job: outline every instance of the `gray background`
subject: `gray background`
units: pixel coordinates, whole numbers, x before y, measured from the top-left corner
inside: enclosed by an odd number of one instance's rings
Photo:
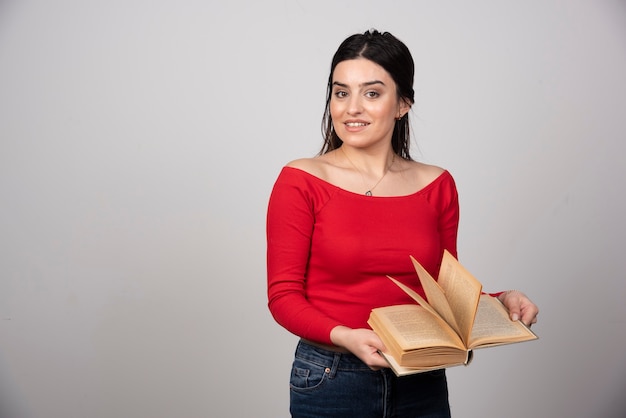
[[[626,169],[623,154],[626,126],[626,8],[623,1],[596,0],[466,1],[176,1],[4,0],[0,9],[0,418],[99,417],[287,417],[289,368],[296,339],[274,323],[266,308],[264,220],[268,195],[281,166],[291,159],[315,154],[321,144],[319,127],[330,60],[341,39],[372,27],[393,32],[411,48],[416,62],[416,103],[412,112],[416,159],[448,168],[457,180],[461,200],[460,259],[490,290],[522,288],[540,305],[539,341],[479,351],[471,367],[449,369],[452,409],[456,417],[622,417],[626,406],[626,313],[623,256]]]

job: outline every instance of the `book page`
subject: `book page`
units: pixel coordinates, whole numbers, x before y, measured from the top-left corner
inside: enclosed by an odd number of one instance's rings
[[[424,299],[419,294],[409,287],[390,276],[386,276],[391,280],[406,293],[423,307],[428,311],[437,317],[438,314],[434,308]]]
[[[415,258],[411,256],[413,264],[426,295],[429,303],[435,309],[442,319],[446,321],[462,339],[466,342],[461,333],[461,329],[458,324],[457,320],[444,291],[441,286],[437,283]]]
[[[460,330],[459,334],[465,343],[469,345],[469,341],[477,310],[482,288],[481,283],[459,263],[457,259],[445,249],[438,278],[438,283],[445,293],[445,295],[456,319]]]
[[[497,298],[487,295],[481,295],[475,322],[472,331],[470,342],[470,346],[473,347],[504,344],[532,340],[537,338],[535,334],[526,326],[520,321],[512,321],[507,310]]]
[[[386,332],[395,339],[402,350],[406,351],[435,346],[445,346],[465,349],[464,344],[442,319],[418,305],[397,305],[373,309],[370,319],[370,324],[375,332],[382,338]],[[385,331],[380,330],[380,326]]]

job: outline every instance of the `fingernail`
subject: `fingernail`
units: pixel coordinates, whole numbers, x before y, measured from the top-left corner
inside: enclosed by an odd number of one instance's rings
[[[512,321],[517,321],[519,319],[519,315],[514,313],[511,317]]]

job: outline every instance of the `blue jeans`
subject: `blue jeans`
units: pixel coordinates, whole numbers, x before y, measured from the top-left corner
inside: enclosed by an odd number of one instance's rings
[[[326,418],[335,417],[348,418],[352,417],[367,418],[450,418],[447,384],[445,370],[440,370],[401,377],[397,377],[390,369],[372,370],[354,355],[340,353],[323,349],[300,341],[297,347],[291,373],[290,388],[290,411],[293,418]]]

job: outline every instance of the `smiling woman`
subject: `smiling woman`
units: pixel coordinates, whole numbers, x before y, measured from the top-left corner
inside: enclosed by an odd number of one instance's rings
[[[341,62],[336,67],[333,73],[332,94],[330,102],[330,112],[336,134],[341,140],[343,146],[351,146],[361,148],[387,147],[396,125],[396,121],[400,120],[410,109],[410,104],[404,99],[398,97],[395,83],[389,74],[379,65],[369,60],[361,58]]]
[[[369,313],[376,307],[412,303],[411,299],[385,277],[390,275],[423,295],[423,290],[417,281],[409,255],[413,256],[436,278],[444,249],[456,256],[459,207],[454,179],[445,169],[411,160],[409,149],[410,138],[408,113],[413,103],[413,60],[405,45],[389,33],[372,31],[349,37],[340,46],[333,59],[327,89],[327,101],[323,121],[325,141],[319,156],[292,161],[281,172],[270,197],[267,219],[267,256],[269,308],[278,323],[300,337],[291,374],[291,412],[293,417],[450,417],[446,376],[442,370],[397,378],[379,353],[387,349],[367,324]],[[537,309],[522,293],[511,299],[504,292],[503,301],[514,315],[521,313],[522,320],[528,323],[535,321]]]
[[[333,150],[341,146],[343,140],[335,133],[330,110],[330,106],[336,84],[340,86],[341,80],[336,73],[336,67],[343,63],[352,60],[362,59],[376,65],[383,70],[385,78],[393,80],[392,86],[387,84],[388,88],[395,87],[395,92],[397,99],[409,107],[414,103],[414,61],[407,47],[388,32],[382,34],[376,31],[371,31],[364,34],[356,34],[349,37],[340,45],[333,58],[327,88],[326,106],[323,121],[323,128],[325,143],[320,154]],[[392,137],[392,145],[395,152],[404,158],[410,158],[409,149],[410,134],[408,118],[399,119]],[[364,82],[370,82],[383,81],[377,79],[372,79]]]

